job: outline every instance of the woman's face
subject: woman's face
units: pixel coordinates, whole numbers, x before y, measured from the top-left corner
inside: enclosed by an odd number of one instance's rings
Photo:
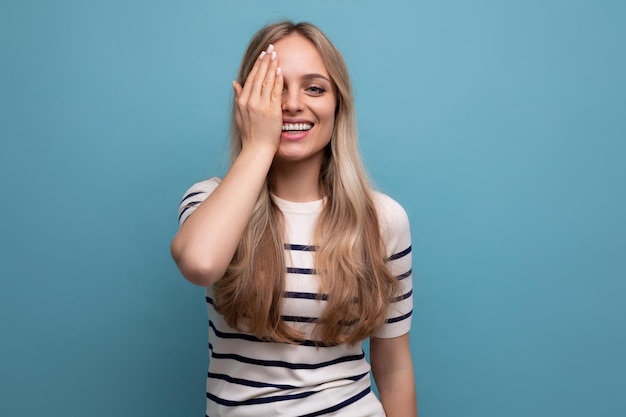
[[[290,162],[313,161],[322,163],[324,153],[324,149],[329,142],[333,131],[335,119],[335,110],[337,101],[335,89],[319,52],[311,42],[299,34],[291,34],[274,44],[284,81],[284,86],[282,106],[283,114],[283,128],[280,145],[274,162]]]

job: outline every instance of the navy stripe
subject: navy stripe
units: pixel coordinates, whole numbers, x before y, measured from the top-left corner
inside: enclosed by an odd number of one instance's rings
[[[356,375],[351,377],[343,378],[353,381],[357,381],[367,376],[369,376],[369,371],[362,374],[358,375]]]
[[[200,202],[197,203],[192,205],[193,204],[188,204],[181,212],[178,217],[179,223],[181,219],[183,215],[183,214],[196,205],[200,204]]]
[[[410,269],[410,270],[402,274],[397,276],[398,280],[400,280],[404,279],[408,277],[412,274],[412,269]]]
[[[209,372],[207,376],[210,378],[218,379],[226,381],[230,383],[247,386],[258,388],[273,388],[286,390],[287,389],[297,389],[298,387],[293,385],[279,384],[273,384],[255,381],[248,380],[239,378],[235,378],[225,374],[217,374]]]
[[[322,294],[303,292],[284,292],[283,294],[284,298],[304,299],[315,300],[321,300],[325,301],[329,298],[327,294]]]
[[[323,294],[303,292],[293,292],[287,291],[283,293],[283,297],[286,298],[300,299],[321,300],[326,301],[328,298],[328,294]],[[214,305],[214,300],[207,296],[205,299],[208,304]]]
[[[386,323],[393,323],[401,321],[406,319],[411,316],[413,311],[411,309],[411,311],[403,315],[396,317],[391,318],[386,320]]]
[[[314,417],[319,416],[333,412],[337,411],[351,404],[352,404],[366,396],[372,389],[368,386],[366,389],[354,396],[334,406],[312,413],[307,414],[300,417]]]
[[[288,250],[303,251],[313,252],[317,250],[318,248],[317,246],[313,245],[305,245],[293,244],[285,243],[284,245],[284,249]]]
[[[207,377],[226,381],[230,383],[258,388],[274,388],[283,390],[290,389],[296,389],[301,388],[294,385],[278,384],[274,384],[256,381],[248,380],[240,378],[235,378],[225,374],[219,374],[208,372]],[[369,376],[369,372],[365,372],[365,373],[345,378],[344,379],[350,380],[355,382],[367,376]]]
[[[264,340],[256,337],[250,334],[240,333],[228,333],[222,332],[217,329],[212,321],[209,321],[209,326],[213,331],[217,337],[224,339],[236,339],[249,341],[254,342],[272,342],[269,340]]]
[[[293,363],[275,360],[263,360],[246,357],[235,354],[227,354],[217,353],[213,351],[213,346],[209,343],[209,348],[211,351],[211,358],[218,359],[227,359],[234,360],[239,362],[268,367],[277,367],[291,369],[299,369],[314,370],[341,363],[361,360],[365,357],[363,350],[360,355],[349,355],[334,359],[329,361],[311,364],[305,363]]]
[[[298,316],[281,316],[282,319],[287,322],[304,323],[319,323],[319,318],[308,317]],[[359,320],[343,321],[339,321],[338,324],[344,326],[354,326],[360,321]]]
[[[307,317],[297,316],[281,316],[282,320],[287,322],[306,323],[316,323],[318,322],[318,318]]]
[[[412,246],[409,246],[408,248],[398,253],[394,254],[389,257],[388,261],[396,260],[405,256],[412,252]]]
[[[192,201],[186,204],[185,205],[186,208],[193,207],[200,205],[203,201]]]
[[[393,300],[392,298],[392,303],[398,302],[406,299],[410,297],[412,297],[411,296],[413,292],[411,289],[410,291],[400,296],[396,297]]]
[[[207,398],[221,405],[233,407],[237,406],[250,405],[266,404],[271,403],[305,398],[312,395],[318,393],[315,391],[309,391],[297,394],[277,396],[254,398],[248,400],[242,401],[235,401],[223,399],[207,392]]]
[[[271,343],[278,343],[271,340],[266,340],[258,338],[250,334],[240,333],[228,333],[220,331],[217,329],[212,321],[209,321],[209,326],[213,331],[216,337],[224,339],[233,339],[244,340],[252,342]],[[325,344],[320,341],[306,340],[298,341],[296,343],[301,346],[312,347],[330,347],[337,346],[334,344]]]
[[[204,191],[201,191],[197,192],[193,192],[186,195],[182,199],[180,204],[182,205],[183,202],[187,199],[200,194],[206,194],[206,192]]]
[[[317,270],[308,268],[303,268],[287,267],[287,273],[299,274],[310,275],[315,275]]]

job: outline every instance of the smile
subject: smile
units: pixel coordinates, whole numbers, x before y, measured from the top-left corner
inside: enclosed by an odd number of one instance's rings
[[[310,130],[313,126],[313,124],[307,123],[286,123],[282,125],[282,130],[283,132],[290,131],[306,131]]]

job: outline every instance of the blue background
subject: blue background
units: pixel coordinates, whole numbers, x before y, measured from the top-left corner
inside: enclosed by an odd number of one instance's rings
[[[223,173],[227,166],[227,129],[231,82],[248,39],[261,25],[284,17],[315,22],[335,41],[349,64],[356,92],[362,154],[379,187],[405,205],[413,225],[416,297],[412,341],[421,417],[622,416],[626,405],[626,220],[626,3],[621,1],[566,0],[316,1],[56,1],[3,0],[0,4],[0,180],[2,199],[0,222],[0,416],[203,416],[207,327],[203,290],[182,280],[169,256],[169,243],[176,230],[177,206],[183,191],[196,180]]]

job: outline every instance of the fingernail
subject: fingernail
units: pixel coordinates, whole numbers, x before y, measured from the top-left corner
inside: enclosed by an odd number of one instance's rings
[[[259,59],[263,59],[263,58],[266,54],[266,52],[265,51],[261,52],[261,53],[259,57]]]
[[[269,54],[273,52],[274,48],[273,44],[270,44],[267,49],[267,53]]]
[[[270,60],[273,61],[276,59],[276,52],[271,52],[271,55]]]
[[[282,72],[282,71],[280,67],[277,67],[276,74],[278,77]]]

